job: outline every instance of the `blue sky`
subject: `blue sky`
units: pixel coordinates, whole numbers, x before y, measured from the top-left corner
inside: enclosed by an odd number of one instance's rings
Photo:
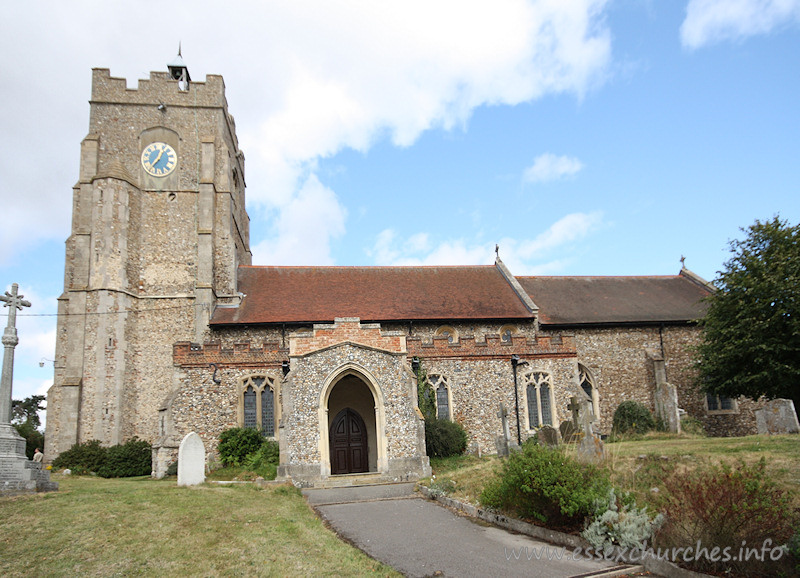
[[[69,234],[72,186],[78,178],[79,143],[88,131],[91,67],[106,67],[133,87],[152,70],[165,70],[180,42],[194,81],[202,81],[206,74],[223,74],[245,159],[254,264],[380,265],[397,264],[490,264],[498,243],[501,256],[516,275],[665,275],[678,273],[682,254],[688,267],[710,281],[728,257],[727,242],[741,236],[739,229],[777,214],[795,224],[800,220],[800,58],[800,0],[626,0],[365,2],[233,2],[221,12],[217,2],[141,2],[124,6],[98,1],[20,3],[4,7],[0,27],[0,132],[0,201],[0,286],[16,282],[34,306],[20,318],[14,398],[45,392],[52,379],[52,362],[39,369],[39,360],[53,358],[56,301],[63,288],[64,241]]]

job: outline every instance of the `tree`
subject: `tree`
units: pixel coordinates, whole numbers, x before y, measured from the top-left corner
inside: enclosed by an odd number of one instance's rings
[[[746,239],[730,241],[732,256],[713,283],[718,290],[707,299],[709,307],[701,324],[704,329],[702,341],[698,349],[701,384],[705,392],[732,397],[742,395],[755,399],[760,397],[793,399],[796,408],[800,410],[800,226],[790,226],[776,216],[770,222],[757,221],[744,231],[747,235]]]
[[[26,439],[26,454],[29,459],[32,459],[34,451],[37,447],[42,449],[44,442],[44,435],[38,428],[42,425],[37,411],[43,410],[42,402],[46,399],[44,395],[34,395],[22,400],[12,400],[12,417],[11,422],[21,436]]]
[[[42,395],[34,395],[22,400],[12,400],[12,424],[20,424],[29,421],[36,428],[40,427],[41,423],[38,412],[45,409],[42,405],[46,397]]]

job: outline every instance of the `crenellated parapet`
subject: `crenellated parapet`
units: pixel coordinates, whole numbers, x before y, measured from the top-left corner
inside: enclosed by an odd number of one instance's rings
[[[542,357],[577,357],[577,351],[574,337],[570,335],[560,336],[541,336],[531,339],[523,335],[515,335],[505,340],[499,335],[488,334],[483,340],[478,340],[473,336],[463,336],[457,342],[451,343],[446,336],[438,336],[429,341],[424,341],[419,337],[407,337],[408,356],[415,356],[428,359],[435,358],[468,358],[497,359],[508,358],[512,355],[517,355],[521,358]]]
[[[288,349],[280,347],[279,342],[268,342],[259,347],[253,347],[251,342],[240,342],[233,344],[233,347],[223,347],[220,342],[213,341],[202,344],[184,341],[173,344],[173,365],[186,368],[197,367],[207,367],[209,363],[214,363],[221,367],[254,367],[279,366],[283,361],[288,360]]]
[[[227,108],[223,78],[219,75],[207,75],[205,82],[191,82],[188,90],[180,90],[179,81],[171,78],[169,72],[152,71],[148,79],[139,79],[137,89],[127,88],[127,79],[111,76],[109,69],[103,68],[93,68],[92,103],[112,102],[116,104],[151,104],[155,105],[196,107],[198,106]]]

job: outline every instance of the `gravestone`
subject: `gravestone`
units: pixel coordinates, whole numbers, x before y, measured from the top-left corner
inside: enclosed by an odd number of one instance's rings
[[[592,408],[592,403],[587,399],[581,404],[576,397],[572,397],[570,406],[579,406],[578,417],[580,425],[580,430],[583,435],[578,445],[577,452],[578,459],[585,462],[594,463],[602,461],[605,457],[604,450],[604,445],[600,437],[593,433],[591,424],[594,420],[594,416]]]
[[[579,440],[580,436],[578,431],[573,422],[568,420],[565,420],[560,424],[559,429],[563,443],[571,443]]]
[[[755,413],[758,434],[774,435],[787,434],[795,434],[800,433],[800,426],[793,402],[791,399],[775,399],[767,402],[762,409],[756,410]]]
[[[180,445],[178,455],[178,486],[190,486],[204,483],[205,479],[205,449],[203,441],[197,433],[191,432],[185,436]]]
[[[559,446],[560,441],[560,436],[559,431],[552,427],[547,425],[545,425],[538,430],[537,434],[540,444],[551,448]]]
[[[501,403],[500,406],[500,411],[497,412],[503,432],[496,439],[495,444],[497,447],[497,455],[501,457],[507,457],[511,444],[511,432],[508,428],[508,413],[505,406]]]
[[[680,415],[682,410],[678,407],[677,389],[675,386],[667,382],[665,363],[663,356],[660,352],[652,350],[646,350],[647,356],[653,361],[655,378],[655,394],[654,398],[655,402],[656,415],[661,421],[669,432],[676,433],[681,433]]]
[[[50,481],[49,471],[42,469],[42,463],[28,460],[26,454],[26,441],[18,433],[11,423],[12,390],[14,350],[19,341],[15,324],[17,309],[31,306],[29,302],[22,299],[23,295],[18,295],[18,284],[13,283],[11,293],[7,292],[0,299],[9,310],[8,321],[2,339],[4,350],[2,370],[2,376],[0,380],[0,494],[5,496],[40,491],[53,491],[58,489],[58,484]]]

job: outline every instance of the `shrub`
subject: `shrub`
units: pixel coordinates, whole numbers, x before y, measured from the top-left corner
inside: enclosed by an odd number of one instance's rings
[[[741,463],[735,467],[724,464],[697,471],[687,476],[673,476],[665,479],[664,484],[668,494],[664,509],[667,521],[657,538],[659,546],[675,547],[700,544],[710,550],[716,546],[723,550],[728,547],[734,558],[738,555],[741,547],[760,548],[768,537],[774,546],[788,543],[793,534],[793,530],[798,521],[790,496],[765,475],[766,464],[763,457],[757,465],[749,466]],[[736,560],[713,562],[702,557],[690,565],[693,569],[738,575],[770,574],[776,571],[755,560],[744,561]]]
[[[243,461],[243,465],[265,479],[274,479],[277,474],[277,466],[279,462],[279,444],[274,441],[262,438],[262,443],[257,451],[247,456]]]
[[[590,464],[583,464],[564,454],[562,450],[529,444],[525,444],[520,452],[514,453],[504,462],[497,478],[487,484],[481,496],[481,503],[486,506],[507,511],[523,518],[535,520],[550,527],[570,531],[580,529],[587,517],[594,514],[596,502],[607,495],[611,486],[606,472]]]
[[[239,466],[244,464],[244,460],[250,455],[258,451],[265,439],[258,430],[251,428],[231,428],[222,432],[220,436],[220,442],[218,448],[221,460],[224,466]]]
[[[169,476],[176,476],[178,472],[178,461],[177,459],[169,465],[166,471],[166,475]]]
[[[97,471],[98,475],[105,478],[127,477],[149,475],[152,471],[152,456],[149,442],[134,437],[124,444],[112,446],[107,449],[105,461]]]
[[[57,469],[70,468],[74,474],[97,472],[105,462],[107,449],[101,445],[101,442],[97,440],[92,440],[83,443],[75,444],[68,450],[60,454],[53,462],[53,467]]]
[[[596,551],[610,551],[615,545],[624,548],[639,548],[644,549],[645,542],[650,541],[654,533],[662,524],[664,519],[663,515],[659,514],[652,518],[647,512],[647,507],[637,509],[635,502],[627,503],[623,500],[618,499],[615,490],[611,488],[607,497],[595,504],[598,514],[585,530],[580,535],[590,542]]]
[[[613,430],[615,434],[635,433],[640,434],[646,433],[655,429],[656,425],[654,418],[649,409],[641,403],[630,400],[621,403],[615,411],[613,418]]]
[[[704,436],[706,435],[703,423],[696,418],[688,415],[686,415],[681,418],[681,428],[683,432],[689,435]]]
[[[446,419],[433,418],[425,420],[426,452],[429,457],[445,457],[463,454],[467,446],[467,435],[465,430],[460,424]]]

